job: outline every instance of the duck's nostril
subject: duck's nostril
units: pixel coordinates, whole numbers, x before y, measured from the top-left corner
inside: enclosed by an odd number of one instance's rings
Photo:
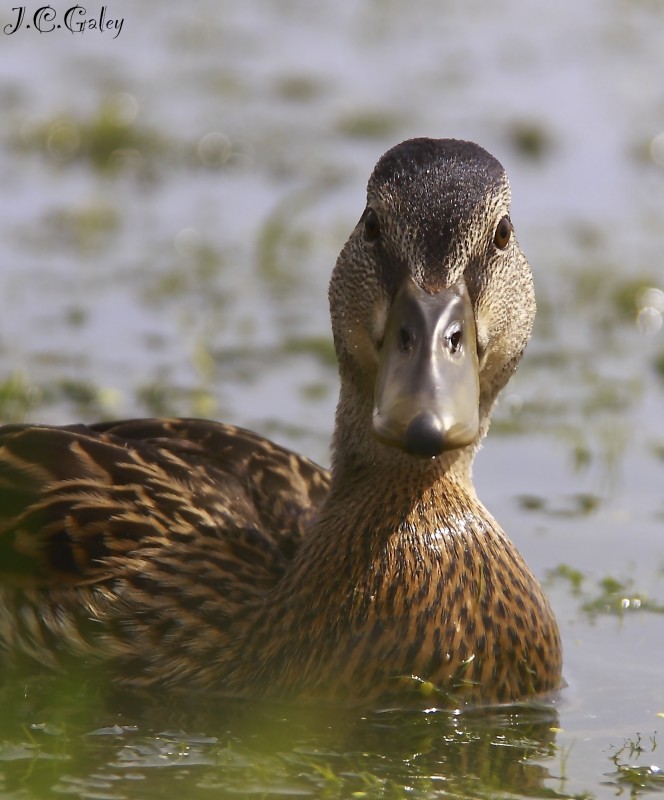
[[[404,353],[410,352],[414,344],[415,337],[411,330],[407,326],[402,326],[399,330],[398,339],[399,349]]]

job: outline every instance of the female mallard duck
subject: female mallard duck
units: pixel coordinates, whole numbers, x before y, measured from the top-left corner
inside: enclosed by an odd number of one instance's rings
[[[561,648],[556,622],[542,589],[510,541],[477,498],[470,470],[497,396],[517,366],[530,335],[535,309],[531,272],[512,231],[509,182],[500,163],[478,145],[463,141],[416,139],[395,146],[380,159],[369,182],[367,206],[338,259],[328,292],[341,384],[330,472],[252,433],[217,423],[190,419],[138,420],[89,426],[6,426],[0,436],[0,641],[6,664],[24,657],[60,669],[70,658],[107,664],[116,678],[133,686],[176,685],[238,695],[376,702],[404,692],[404,684],[434,687],[460,701],[507,701],[560,686]]]

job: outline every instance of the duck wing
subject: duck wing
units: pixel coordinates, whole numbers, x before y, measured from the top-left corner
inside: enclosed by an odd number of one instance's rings
[[[147,583],[153,574],[166,584],[177,581],[178,570],[200,580],[215,581],[220,590],[244,587],[249,594],[264,591],[280,577],[327,493],[329,474],[312,462],[241,428],[195,419],[144,419],[85,426],[6,426],[0,430],[0,582],[9,585],[47,588],[98,584],[141,573]]]

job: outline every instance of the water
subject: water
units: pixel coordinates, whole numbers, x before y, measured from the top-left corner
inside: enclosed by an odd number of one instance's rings
[[[542,706],[450,714],[379,710],[366,714],[287,709],[166,697],[129,698],[74,680],[28,678],[1,688],[0,793],[7,797],[273,796],[386,797],[482,796],[645,797],[661,793],[664,700],[663,389],[664,105],[661,2],[599,2],[551,4],[452,2],[308,4],[303,2],[196,3],[115,2],[106,16],[125,19],[121,34],[22,31],[0,37],[0,181],[0,418],[56,422],[160,413],[209,415],[254,428],[326,464],[337,388],[329,340],[325,286],[338,251],[362,210],[366,178],[377,157],[396,141],[415,135],[456,136],[477,140],[506,164],[514,190],[513,221],[535,275],[540,315],[525,361],[506,391],[474,472],[480,494],[545,583],[563,631],[567,688]],[[5,7],[0,29],[16,17]]]

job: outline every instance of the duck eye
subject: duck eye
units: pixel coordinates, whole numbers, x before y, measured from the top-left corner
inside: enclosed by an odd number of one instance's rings
[[[378,216],[373,209],[369,208],[365,213],[364,218],[364,237],[367,241],[372,242],[378,238],[380,233],[380,225]]]
[[[503,216],[497,225],[494,237],[494,244],[501,250],[505,250],[510,241],[513,228],[511,221],[508,216]]]

